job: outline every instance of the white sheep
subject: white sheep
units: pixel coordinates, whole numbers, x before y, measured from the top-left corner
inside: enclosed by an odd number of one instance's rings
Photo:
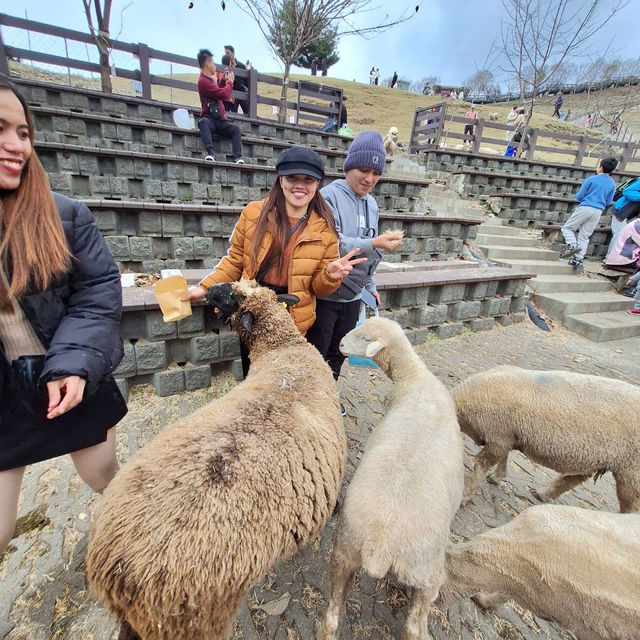
[[[541,618],[550,618],[575,633],[580,640],[637,640],[640,632],[640,515],[597,512],[570,506],[542,505],[529,508],[505,525],[485,532],[465,543],[449,546],[446,558],[446,579],[435,605],[445,609],[460,599],[476,594],[475,601],[483,607],[496,607],[511,598]]]
[[[333,511],[342,479],[346,442],[335,383],[319,352],[300,335],[290,316],[270,289],[244,282],[211,286],[207,299],[227,316],[249,348],[251,366],[247,378],[229,393],[167,428],[129,460],[106,490],[95,516],[86,559],[88,582],[95,594],[121,622],[122,638],[148,640],[220,640],[227,638],[238,608],[248,589],[278,560],[287,557],[320,532]]]
[[[640,388],[620,380],[562,371],[532,371],[510,366],[500,366],[471,376],[454,389],[453,394],[460,428],[483,448],[477,457],[464,500],[468,501],[487,471],[494,465],[499,465],[491,477],[498,482],[506,477],[508,453],[515,448],[534,461],[562,473],[539,497],[544,501],[552,500],[592,476],[611,471],[614,475],[621,512],[640,511],[640,428],[637,423],[640,412]]]
[[[369,437],[363,456],[346,493],[331,561],[331,594],[326,616],[317,636],[323,640],[333,639],[337,630],[346,587],[357,568],[362,566],[373,578],[381,578],[389,571],[394,572],[398,579],[416,589],[405,626],[405,638],[414,640],[430,638],[427,622],[428,608],[437,595],[444,576],[444,558],[451,522],[460,504],[463,487],[463,444],[450,394],[415,353],[399,325],[387,319],[372,318],[346,335],[339,346],[343,354],[372,357],[394,382],[393,395],[387,415]]]
[[[492,112],[490,113],[489,114],[489,120],[492,121],[496,122],[499,120],[500,116],[501,115],[497,112]]]

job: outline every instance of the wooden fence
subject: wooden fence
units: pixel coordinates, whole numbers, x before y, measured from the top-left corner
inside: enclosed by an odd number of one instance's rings
[[[482,147],[498,150],[503,154],[513,131],[513,127],[495,122],[481,119],[473,120],[453,114],[447,115],[447,103],[442,103],[434,106],[416,109],[409,146],[409,153],[417,153],[440,147],[456,148],[456,141],[473,154],[482,153]],[[565,133],[534,128],[528,128],[528,147],[523,156],[526,160],[547,161],[579,167],[595,166],[595,160],[607,155],[619,157],[618,171],[640,172],[640,144],[632,141],[620,141],[609,138],[584,135],[573,135]],[[464,125],[473,125],[473,134],[463,134]]]
[[[56,55],[46,52],[5,45],[2,35],[2,26],[56,37],[66,41],[72,41],[95,46],[95,41],[90,34],[58,27],[0,13],[0,73],[10,76],[9,60],[28,60],[87,72],[100,73],[100,65],[94,62]],[[151,73],[151,62],[155,60],[195,68],[193,72],[200,73],[194,53],[193,58],[153,49],[142,43],[134,44],[109,39],[109,48],[114,51],[129,53],[137,63],[138,69],[111,67],[111,75],[138,83],[141,95],[144,99],[153,99],[152,88],[158,86],[187,91],[189,95],[196,94],[191,101],[192,105],[197,95],[196,83]],[[293,111],[296,124],[310,123],[316,125],[323,125],[331,118],[338,120],[342,96],[342,89],[304,81],[289,80],[287,99],[287,112]],[[259,104],[280,107],[280,98],[270,97],[260,93],[260,86],[271,85],[282,87],[284,79],[239,68],[234,70],[236,76],[246,79],[248,94],[233,90],[232,98],[247,100],[250,118],[257,118]]]

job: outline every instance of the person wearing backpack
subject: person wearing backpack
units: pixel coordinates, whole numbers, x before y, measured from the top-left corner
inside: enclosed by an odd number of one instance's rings
[[[640,214],[640,177],[638,178],[631,178],[621,183],[614,193],[614,205],[611,210],[611,229],[612,237],[608,247],[607,253],[604,262],[608,258],[615,244],[618,235],[623,227],[634,219]]]
[[[339,239],[340,255],[345,256],[355,249],[359,249],[358,257],[366,257],[366,261],[354,266],[348,278],[344,278],[340,287],[331,295],[318,297],[316,303],[316,320],[306,334],[307,340],[318,349],[332,370],[334,379],[338,379],[345,358],[338,348],[343,337],[356,326],[363,296],[373,300],[373,306],[381,302],[375,286],[375,270],[381,258],[381,248],[392,252],[402,244],[402,232],[388,232],[378,235],[378,206],[370,192],[378,182],[384,170],[386,157],[382,136],[377,131],[363,131],[353,140],[344,163],[345,179],[339,179],[321,189],[322,194],[333,210]],[[341,411],[344,416],[346,412],[341,403]]]
[[[572,257],[568,264],[578,270],[582,269],[590,238],[597,224],[604,209],[612,203],[616,185],[610,174],[614,171],[618,164],[617,158],[609,156],[600,160],[596,171],[596,175],[588,177],[582,184],[575,197],[579,204],[574,210],[561,229],[562,234],[567,245],[565,250],[560,254],[561,258]]]

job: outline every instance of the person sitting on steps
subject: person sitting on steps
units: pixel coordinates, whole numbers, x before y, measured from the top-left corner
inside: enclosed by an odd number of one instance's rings
[[[200,118],[198,124],[201,136],[206,151],[205,162],[215,162],[215,156],[213,146],[213,134],[226,138],[230,138],[232,142],[233,157],[235,164],[243,164],[241,132],[238,126],[229,122],[225,110],[223,101],[228,101],[232,93],[235,74],[228,70],[220,80],[216,82],[216,66],[214,62],[212,53],[207,49],[201,49],[198,53],[197,58],[201,71],[197,84],[201,105]]]

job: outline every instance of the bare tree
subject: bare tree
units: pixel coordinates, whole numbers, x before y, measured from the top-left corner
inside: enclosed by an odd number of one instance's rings
[[[277,59],[281,61],[284,67],[283,85],[281,94],[279,118],[282,123],[286,122],[286,99],[291,67],[299,56],[303,49],[319,39],[324,29],[329,28],[335,29],[337,38],[352,35],[368,36],[388,29],[410,19],[418,9],[407,11],[395,18],[387,16],[377,24],[369,26],[356,26],[354,19],[361,21],[366,14],[381,8],[372,0],[234,0],[238,7],[253,19],[267,41]]]
[[[103,8],[101,0],[82,0],[84,7],[90,32],[98,48],[102,91],[105,93],[112,93],[112,87],[110,73],[110,63],[109,28],[112,5],[112,0],[104,0],[104,6]],[[93,11],[96,15],[94,21]]]
[[[520,152],[526,144],[526,130],[534,108],[536,98],[540,90],[562,63],[586,54],[590,40],[619,12],[629,4],[630,0],[556,0],[552,2],[545,0],[502,0],[507,16],[501,23],[501,42],[499,46],[503,60],[507,61],[508,66],[505,70],[516,78],[522,101],[529,104],[520,144]]]
[[[112,5],[112,0],[104,0],[104,7],[101,0],[82,0],[90,32],[98,48],[102,91],[105,93],[112,93],[112,87],[110,73],[110,55],[111,51],[110,42],[110,24]],[[132,5],[134,0],[130,0],[120,11],[120,29],[115,39],[118,39],[123,27],[123,13]]]

